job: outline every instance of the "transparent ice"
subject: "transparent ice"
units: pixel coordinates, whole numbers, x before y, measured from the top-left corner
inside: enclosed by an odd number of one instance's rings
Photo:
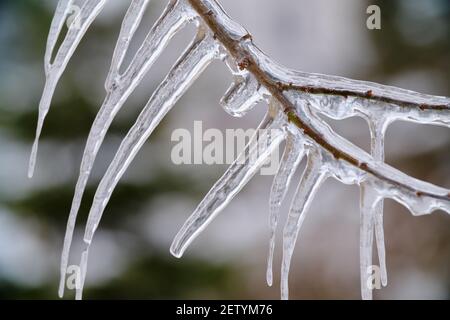
[[[89,249],[103,214],[114,189],[132,161],[150,135],[183,94],[213,60],[223,60],[235,79],[221,101],[224,110],[234,116],[240,117],[250,111],[258,102],[264,101],[270,106],[255,135],[230,167],[211,189],[176,235],[169,251],[177,257],[181,257],[189,245],[210,222],[228,205],[267,160],[273,150],[286,140],[286,145],[278,171],[274,178],[269,201],[270,242],[267,263],[267,283],[272,286],[273,278],[272,269],[276,230],[282,204],[300,161],[306,157],[306,164],[292,200],[283,232],[283,253],[281,269],[281,297],[287,300],[290,263],[298,236],[309,206],[325,180],[332,177],[345,184],[357,184],[360,188],[360,269],[362,299],[372,299],[372,291],[366,286],[367,268],[372,265],[372,246],[375,238],[383,285],[387,285],[387,279],[383,223],[383,199],[391,198],[408,208],[413,215],[427,214],[439,209],[450,214],[450,191],[411,177],[384,163],[384,143],[386,128],[395,121],[405,121],[450,127],[450,99],[446,97],[432,96],[378,84],[332,76],[289,70],[270,59],[254,45],[246,30],[230,18],[215,0],[171,0],[163,13],[151,29],[130,63],[123,73],[119,73],[130,43],[147,7],[149,0],[132,0],[124,18],[105,85],[106,96],[89,133],[67,225],[61,261],[61,277],[59,296],[63,296],[71,244],[77,216],[84,191],[98,151],[113,119],[175,34],[190,22],[197,26],[197,35],[155,91],[122,142],[100,183],[96,191],[85,228],[84,249],[80,261],[82,287],[77,289],[76,298],[81,299],[87,270]],[[57,42],[74,2],[70,0],[60,0],[50,30],[45,58],[46,82],[40,105],[36,136],[30,159],[29,176],[33,175],[39,138],[57,83],[81,39],[108,0],[81,0],[77,2],[82,4],[79,16],[74,19],[52,63],[51,59]],[[358,116],[366,120],[371,134],[371,154],[367,153],[333,131],[319,114],[338,120]],[[212,16],[221,38],[233,43],[234,47],[221,41],[208,22]],[[255,61],[256,68],[248,69],[245,62],[249,59]],[[273,95],[272,83],[279,87],[279,94]],[[347,156],[336,156],[334,149]],[[286,102],[293,107],[286,108]]]
[[[91,24],[100,12],[108,0],[85,0],[80,8],[77,16],[72,18],[72,22],[68,28],[67,33],[62,43],[58,49],[55,48],[59,37],[70,14],[74,9],[75,4],[73,0],[59,0],[54,18],[51,25],[47,42],[45,57],[45,67],[46,81],[39,107],[39,113],[35,139],[31,153],[28,174],[30,178],[33,176],[37,155],[39,139],[45,118],[49,110],[52,98],[59,80],[78,45]],[[57,51],[53,61],[52,58],[55,50]]]

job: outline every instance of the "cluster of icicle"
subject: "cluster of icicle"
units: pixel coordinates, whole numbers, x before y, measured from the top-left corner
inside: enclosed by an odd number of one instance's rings
[[[306,165],[291,204],[283,234],[283,253],[281,273],[281,297],[288,299],[288,276],[290,263],[297,237],[309,206],[321,185],[327,178],[332,177],[346,184],[359,184],[361,192],[360,261],[362,298],[372,299],[372,290],[366,285],[367,269],[372,263],[372,244],[375,236],[383,286],[387,283],[383,226],[383,199],[390,198],[404,205],[415,215],[429,213],[438,208],[450,213],[449,190],[412,178],[384,163],[384,135],[389,123],[399,120],[450,127],[450,98],[430,96],[392,87],[338,77],[306,73],[289,70],[272,61],[254,46],[245,29],[231,20],[215,0],[196,0],[207,8],[230,38],[240,41],[240,45],[251,54],[263,72],[279,82],[294,85],[282,92],[295,107],[295,113],[329,143],[390,179],[384,179],[334,156],[289,120],[279,103],[270,93],[250,72],[241,69],[228,51],[216,38],[188,0],[171,0],[164,12],[151,29],[132,60],[123,73],[119,73],[130,42],[150,0],[132,0],[124,18],[106,82],[106,97],[91,128],[86,144],[67,226],[61,262],[61,277],[59,296],[63,297],[70,248],[77,215],[85,188],[98,151],[113,119],[130,95],[148,72],[171,38],[188,23],[195,23],[199,32],[148,101],[132,127],[124,138],[115,156],[98,186],[90,211],[84,235],[84,249],[80,262],[82,286],[76,290],[76,298],[81,299],[86,273],[89,249],[103,213],[115,187],[137,153],[156,127],[183,94],[211,62],[218,59],[226,62],[235,79],[221,102],[227,112],[238,117],[242,116],[260,101],[266,101],[270,107],[259,129],[275,129],[262,150],[255,147],[256,135],[225,173],[211,189],[178,233],[171,247],[172,254],[179,258],[193,240],[251,179],[273,151],[282,141],[286,141],[281,163],[273,182],[270,198],[270,225],[271,233],[267,273],[267,283],[272,286],[272,266],[276,229],[281,206],[294,173],[302,158],[307,158]],[[30,161],[29,176],[33,176],[39,136],[58,81],[81,39],[108,0],[60,0],[50,30],[45,58],[47,79],[39,110],[37,130]],[[319,117],[319,112],[335,119],[359,116],[367,120],[371,134],[371,156],[337,134]],[[328,88],[384,96],[387,102],[375,102],[363,96],[346,97],[340,95],[308,93],[296,90],[295,86]],[[51,61],[58,37],[74,3],[78,4],[81,9],[68,31],[52,62]],[[422,109],[414,106],[422,104],[444,106],[439,109]],[[391,101],[409,101],[413,106],[397,105]]]

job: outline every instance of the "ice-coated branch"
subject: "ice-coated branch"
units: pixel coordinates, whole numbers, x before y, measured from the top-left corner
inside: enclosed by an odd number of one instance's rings
[[[296,125],[301,133],[314,144],[327,153],[330,158],[331,175],[342,181],[361,184],[362,199],[361,210],[361,282],[363,298],[371,298],[371,292],[363,280],[371,261],[373,234],[374,227],[381,270],[381,280],[384,286],[387,282],[382,212],[384,197],[392,198],[408,207],[414,214],[427,213],[437,209],[441,209],[450,213],[450,191],[410,177],[395,169],[384,164],[384,132],[388,125],[397,120],[403,120],[450,127],[450,99],[421,94],[406,90],[372,83],[316,74],[310,74],[287,70],[272,61],[253,45],[251,38],[244,29],[235,24],[222,10],[215,1],[199,0],[188,0],[237,63],[240,69],[247,71],[252,75],[245,79],[255,79],[282,107],[290,122]],[[372,157],[335,133],[328,126],[317,119],[313,121],[296,104],[300,101],[305,102],[331,117],[340,119],[356,115],[362,116],[368,120],[371,131]],[[282,297],[287,297],[287,273],[286,260],[283,258]],[[274,244],[271,237],[268,262],[267,283],[272,284],[271,264]],[[248,87],[245,80],[237,82],[232,92]],[[270,214],[276,224],[275,215]],[[274,222],[270,222],[273,229]]]
[[[383,286],[387,286],[387,274],[384,236],[383,217],[383,201],[382,199],[370,205],[374,221],[376,245],[380,267],[381,277],[381,282]],[[384,162],[385,159],[384,150],[385,133],[387,127],[385,117],[382,117],[378,119],[369,121],[369,128],[371,139],[371,153],[376,161]],[[365,192],[375,192],[369,188],[371,187],[364,188],[363,186],[360,191]],[[366,201],[371,197],[367,194],[363,197]],[[361,208],[365,207],[364,203]]]
[[[393,192],[389,195],[404,204],[411,209],[415,206],[410,199],[415,198],[427,198],[433,203],[426,213],[438,208],[450,212],[450,195],[448,190],[436,187],[412,178],[386,165],[376,163],[371,157],[334,133],[330,129],[328,138],[324,137],[325,132],[323,132],[306,118],[300,116],[294,102],[291,101],[285,93],[286,88],[283,84],[284,80],[290,79],[291,86],[296,86],[300,80],[297,73],[285,69],[273,62],[254,45],[246,30],[238,25],[228,17],[215,0],[187,0],[214,34],[216,39],[224,46],[229,54],[237,61],[239,66],[252,74],[258,81],[282,107],[290,122],[294,124],[308,137],[334,157],[368,174],[386,187],[403,189],[410,194],[400,199]],[[379,93],[386,91],[386,98],[379,102],[394,104],[406,107],[414,107],[413,99],[417,100],[421,107],[416,109],[429,109],[442,112],[445,123],[450,109],[450,99],[445,97],[439,97],[424,95],[401,89],[378,85],[366,95],[366,98],[378,97]],[[360,82],[337,77],[310,75],[310,81],[315,84],[316,90],[309,90],[308,92],[322,95],[342,93],[339,88],[345,88],[345,96],[361,96],[360,88],[366,89],[369,85],[365,82]],[[338,138],[343,144],[337,143],[329,138]],[[334,86],[336,91],[322,90],[330,87]],[[317,126],[323,124],[316,122]],[[395,172],[394,176],[389,174]],[[417,209],[416,213],[422,211]]]
[[[220,102],[226,111],[233,116],[243,116],[259,101],[269,102],[269,110],[258,131],[235,161],[208,193],[177,234],[171,247],[171,253],[179,258],[193,240],[252,178],[273,150],[285,139],[286,146],[280,166],[273,182],[270,198],[270,244],[267,265],[267,281],[270,286],[273,280],[272,269],[275,234],[281,207],[295,170],[306,153],[309,158],[291,205],[283,236],[283,254],[281,290],[283,299],[288,297],[288,274],[296,240],[308,207],[322,182],[330,176],[346,184],[359,184],[361,191],[360,265],[362,298],[369,299],[373,296],[366,280],[367,269],[372,263],[372,243],[375,235],[383,285],[387,283],[383,227],[383,199],[391,198],[407,207],[415,215],[428,213],[440,209],[450,213],[450,191],[412,177],[384,163],[384,137],[387,126],[398,120],[450,127],[450,99],[378,84],[332,76],[289,70],[273,61],[255,46],[248,32],[228,16],[216,0],[171,0],[162,15],[153,26],[128,66],[120,73],[130,42],[142,19],[149,0],[132,0],[124,19],[105,84],[107,94],[92,126],[86,144],[67,226],[61,262],[61,278],[59,294],[63,295],[67,265],[76,219],[85,188],[97,154],[108,130],[117,113],[145,76],[177,31],[192,21],[197,27],[197,36],[155,91],[124,139],[97,188],[86,226],[84,238],[85,249],[80,260],[82,287],[77,289],[77,298],[81,298],[86,274],[89,248],[108,202],[117,184],[149,136],[182,95],[213,60],[220,59],[225,61],[233,76],[233,82]],[[61,0],[58,4],[49,35],[45,59],[46,83],[40,104],[36,136],[30,159],[29,176],[33,174],[39,137],[56,85],[73,53],[90,25],[108,0],[85,0],[52,62],[52,58],[59,35],[72,9],[73,0]],[[371,134],[371,154],[367,153],[333,131],[318,113],[340,120],[354,116],[362,117],[367,121]]]

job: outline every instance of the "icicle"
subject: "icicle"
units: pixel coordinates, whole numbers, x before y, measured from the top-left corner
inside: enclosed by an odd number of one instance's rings
[[[278,170],[274,178],[271,190],[269,202],[269,208],[270,212],[269,215],[270,237],[269,251],[267,263],[266,281],[269,286],[272,286],[273,280],[273,274],[272,270],[273,262],[273,257],[275,245],[275,236],[281,204],[285,197],[291,181],[291,179],[304,155],[304,147],[298,136],[292,134],[288,134],[285,149]]]
[[[281,299],[288,299],[289,292],[288,287],[288,280],[290,264],[296,241],[300,229],[305,218],[305,215],[316,193],[320,186],[325,180],[327,176],[321,161],[320,154],[312,148],[308,154],[308,159],[307,164],[293,199],[286,224],[284,228],[283,237],[283,252],[281,274]]]
[[[387,286],[387,276],[386,259],[384,238],[383,217],[383,198],[377,202],[374,209],[375,221],[374,220],[375,228],[375,233],[376,243],[381,274],[381,282],[383,286]],[[387,121],[383,118],[379,118],[375,120],[372,120],[369,125],[371,134],[371,153],[375,161],[384,162],[385,157],[384,152],[384,145],[385,133],[387,126]]]
[[[329,125],[311,113],[307,113],[299,103],[296,112],[301,119],[307,122],[310,128],[325,141],[336,150],[350,156],[357,165],[341,159],[336,159],[331,152],[326,151],[326,156],[330,158],[329,162],[333,162],[335,172],[330,172],[335,178],[344,183],[349,184],[359,184],[365,180],[370,181],[371,185],[382,198],[390,198],[407,207],[413,215],[419,215],[431,213],[432,211],[440,209],[450,214],[450,190],[413,178],[398,170],[382,162],[374,160],[369,154],[334,132]],[[317,147],[323,148],[313,140],[307,137],[307,140]],[[368,168],[363,170],[360,166]]]
[[[76,290],[76,300],[81,300],[82,298],[84,287],[87,269],[87,265],[89,252],[89,248],[87,245],[86,248],[82,253],[81,255],[80,268],[80,278],[79,285],[80,285]]]
[[[73,10],[72,5],[73,1],[62,0],[58,4],[54,19],[53,19],[47,43],[45,58],[46,82],[41,100],[39,106],[39,113],[36,131],[36,135],[31,152],[28,171],[28,177],[32,177],[34,173],[39,140],[45,118],[49,110],[52,98],[58,82],[76,48],[89,27],[93,21],[101,11],[103,7],[108,0],[86,0],[79,13],[69,27],[67,34],[63,42],[59,48],[53,63],[51,63],[51,58],[64,23],[71,10]]]
[[[361,290],[363,299],[372,299],[372,290],[367,282],[370,270],[369,269],[372,264],[373,230],[375,228],[375,234],[376,244],[380,269],[381,282],[383,286],[387,286],[387,275],[384,238],[383,221],[383,199],[379,199],[377,192],[364,182],[361,186],[361,210],[365,210],[361,212],[360,247],[361,271]],[[384,138],[386,127],[386,122],[385,118],[378,119],[372,116],[368,120],[371,136],[371,153],[375,161],[384,162]]]
[[[247,74],[243,76],[237,77],[234,82],[227,91],[224,96],[221,100],[221,104],[226,112],[233,116],[237,117],[241,117],[243,116],[254,107],[257,103],[263,99],[262,95],[259,92],[260,84],[252,74]]]
[[[386,262],[385,243],[384,238],[383,215],[383,200],[381,199],[376,205],[374,209],[374,215],[375,219],[374,223],[375,227],[375,235],[378,258],[380,266],[381,278],[381,283],[383,286],[387,286],[387,271]]]
[[[368,282],[372,264],[372,257],[373,239],[375,219],[374,210],[377,199],[378,201],[376,192],[368,186],[362,184],[360,188],[361,189],[360,212],[361,210],[360,219],[360,266],[361,288],[361,292],[363,300],[372,300],[372,289]]]
[[[128,50],[131,41],[141,21],[150,0],[132,0],[132,1],[123,20],[118,40],[114,52],[110,69],[108,73],[105,86],[107,91],[114,90],[114,83],[119,79],[115,79],[120,76],[119,71]]]
[[[190,47],[177,62],[166,78],[156,90],[131,129],[123,140],[114,158],[99,185],[97,189],[89,215],[84,236],[84,241],[87,245],[86,252],[87,252],[92,241],[93,236],[97,228],[108,201],[115,187],[123,174],[139,150],[150,135],[163,118],[183,94],[209,64],[218,54],[218,46],[209,35],[205,35],[201,29],[198,36]]]
[[[372,118],[388,118],[390,123],[397,121],[406,121],[410,122],[450,127],[450,98],[442,97],[429,96],[411,92],[407,94],[402,93],[402,89],[396,88],[397,92],[391,88],[396,97],[416,104],[415,106],[407,106],[390,102],[379,102],[371,100],[366,97],[357,97],[333,95],[321,94],[313,94],[302,92],[298,92],[294,89],[290,89],[290,93],[296,96],[298,100],[308,101],[316,110],[335,120],[340,120],[355,116],[362,117],[366,119],[368,114]],[[432,105],[437,104],[441,106],[440,110],[421,108],[417,106],[419,100]],[[366,87],[366,95],[375,95],[374,88]],[[356,92],[363,90],[357,86],[352,89]]]
[[[131,3],[124,20],[116,47],[106,85],[108,93],[93,123],[87,140],[81,164],[79,177],[77,182],[67,225],[61,261],[61,274],[59,292],[61,298],[64,293],[65,279],[71,243],[77,215],[86,185],[98,151],[110,125],[117,113],[148,71],[175,33],[183,27],[188,17],[187,15],[181,15],[182,9],[175,5],[169,6],[161,17],[155,24],[128,68],[136,71],[128,74],[120,79],[119,70],[128,49],[129,41],[133,36],[146,8],[148,1],[136,0]]]
[[[385,242],[384,237],[383,214],[383,200],[380,200],[374,208],[375,218],[374,225],[375,223],[375,235],[378,257],[380,266],[381,278],[381,283],[383,286],[387,286],[387,270],[386,261]]]
[[[283,115],[279,113],[274,115],[275,110],[271,106],[271,110],[259,126],[257,131],[245,148],[220,179],[214,185],[182,227],[175,237],[171,246],[171,253],[177,257],[181,257],[184,252],[189,245],[199,234],[214,218],[234,197],[248,182],[265,162],[272,152],[283,140],[285,135],[284,130],[281,130],[285,120]],[[270,136],[268,141],[261,143],[259,133],[263,133],[265,137]]]

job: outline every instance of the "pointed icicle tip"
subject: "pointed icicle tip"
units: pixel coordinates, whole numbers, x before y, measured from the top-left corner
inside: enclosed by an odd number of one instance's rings
[[[27,175],[29,179],[33,178],[34,174],[37,157],[38,148],[39,144],[39,135],[36,135],[35,139],[33,143],[29,160],[28,166],[28,170]]]
[[[179,259],[180,258],[182,257],[184,252],[182,250],[178,250],[176,245],[173,242],[170,248],[170,252],[174,257]]]

